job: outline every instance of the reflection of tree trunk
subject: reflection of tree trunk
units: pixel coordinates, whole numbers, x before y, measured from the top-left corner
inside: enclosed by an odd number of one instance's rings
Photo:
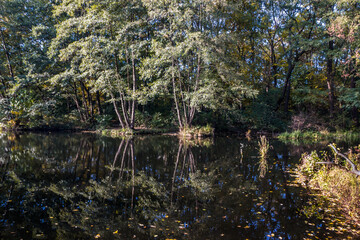
[[[101,145],[99,145],[97,151],[96,167],[95,174],[97,180],[101,179],[99,177],[100,158],[101,160]]]
[[[132,193],[131,208],[133,208],[134,204],[135,185],[135,172],[134,151],[133,144],[132,140],[130,140],[131,142],[130,146],[131,158],[132,175]]]
[[[93,155],[94,147],[92,143],[91,146],[91,147],[88,154],[88,158],[87,165],[85,169],[87,170],[87,176],[86,180],[89,181],[91,176],[92,164]]]
[[[75,162],[74,173],[74,181],[76,180],[78,160],[81,152],[83,150],[83,146],[85,142],[83,139],[80,141],[80,145],[79,147],[76,155],[74,159],[72,159],[72,162]]]
[[[127,138],[126,143],[126,144],[124,148],[121,162],[120,170],[119,174],[119,178],[122,179],[123,175],[123,171],[124,167],[125,157],[127,152],[129,141]]]
[[[171,206],[173,201],[173,196],[174,186],[176,174],[177,168],[180,158],[180,156],[183,145],[180,142],[179,146],[176,160],[173,176],[171,190]]]
[[[179,180],[179,184],[180,184],[185,181],[182,180],[186,179],[191,173],[195,173],[196,169],[196,167],[195,158],[193,154],[190,146],[185,146],[184,148],[184,144],[180,141],[174,170],[172,179],[171,192],[171,205],[173,201],[173,194],[175,187],[174,188],[175,184],[176,175],[182,152],[183,154],[183,161],[180,173]],[[178,196],[179,192],[177,192],[177,198],[178,200]],[[187,170],[189,171],[187,173],[186,169]]]
[[[118,149],[114,158],[113,163],[111,169],[110,176],[111,178],[112,173],[115,168],[115,165],[119,155],[120,155],[122,147],[125,141],[126,140],[122,139],[120,144],[119,145]]]

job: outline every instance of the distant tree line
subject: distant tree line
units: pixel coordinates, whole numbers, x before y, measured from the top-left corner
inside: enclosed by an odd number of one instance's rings
[[[28,128],[66,126],[106,127],[114,124],[123,128],[133,128],[141,125],[153,127],[176,126],[182,128],[208,123],[220,129],[245,128],[283,130],[287,127],[292,116],[310,116],[331,126],[344,128],[359,125],[360,89],[358,81],[360,61],[360,0],[350,0],[158,0],[0,0],[0,123],[9,128],[24,127]]]

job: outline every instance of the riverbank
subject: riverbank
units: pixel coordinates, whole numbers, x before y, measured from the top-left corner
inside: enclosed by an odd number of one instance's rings
[[[355,140],[360,139],[360,132],[349,131],[343,130],[345,131],[328,132],[330,131],[305,131],[295,130],[297,131],[289,132],[285,132],[281,133],[278,135],[278,139],[284,141],[311,141],[334,140],[347,140],[351,141]]]
[[[360,182],[357,175],[353,173],[349,163],[335,154],[325,152],[319,153],[314,151],[309,154],[305,153],[301,158],[301,162],[297,167],[295,171],[299,184],[304,186],[316,197],[312,207],[318,209],[312,212],[307,210],[307,214],[318,214],[322,207],[316,208],[316,204],[330,203],[336,211],[340,211],[344,218],[347,225],[357,226],[356,229],[360,229]],[[357,147],[350,150],[345,156],[355,164],[355,167],[359,167],[358,158],[359,158],[358,147]],[[360,231],[352,230],[355,235],[360,236]]]

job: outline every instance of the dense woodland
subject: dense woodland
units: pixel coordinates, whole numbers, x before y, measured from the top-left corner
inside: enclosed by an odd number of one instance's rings
[[[360,0],[137,0],[0,0],[0,118],[3,126],[9,128],[101,128],[116,126],[124,128],[145,127],[155,128],[184,127],[209,124],[219,130],[248,129],[283,131],[289,128],[310,128],[318,130],[353,129],[359,125],[360,91],[359,81],[360,65]]]

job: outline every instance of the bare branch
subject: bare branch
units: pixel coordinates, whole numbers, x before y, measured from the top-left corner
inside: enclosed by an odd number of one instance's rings
[[[350,171],[355,174],[359,176],[360,176],[360,171],[358,170],[357,169],[355,164],[347,157],[343,154],[339,152],[333,144],[328,145],[333,149],[336,154],[342,157],[351,165],[351,169]]]

